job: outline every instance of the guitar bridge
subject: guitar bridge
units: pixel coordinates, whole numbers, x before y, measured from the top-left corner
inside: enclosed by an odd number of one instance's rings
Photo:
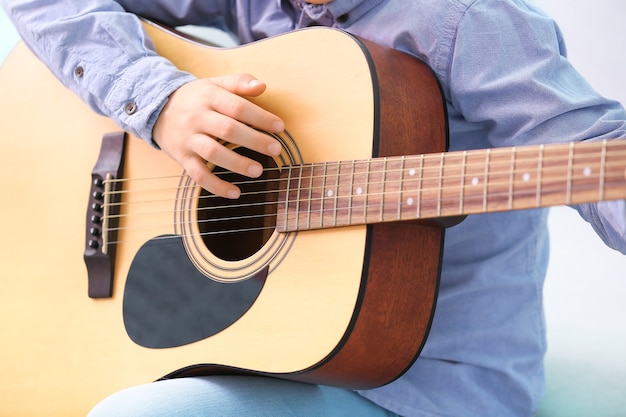
[[[117,233],[118,229],[121,196],[119,192],[121,188],[120,178],[122,173],[126,134],[123,132],[107,133],[103,137],[99,156],[92,172],[92,180],[90,189],[89,202],[86,215],[86,230],[84,259],[86,264],[88,275],[88,294],[90,298],[107,298],[112,296]]]

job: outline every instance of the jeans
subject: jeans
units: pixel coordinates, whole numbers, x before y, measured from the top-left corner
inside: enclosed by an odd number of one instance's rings
[[[355,392],[345,389],[301,383],[264,377],[248,376],[211,376],[209,377],[194,377],[166,380],[130,388],[116,393],[102,401],[89,413],[88,417],[118,416],[123,417],[153,417],[248,416],[292,416],[303,417],[312,416],[379,417],[395,415],[369,401]]]

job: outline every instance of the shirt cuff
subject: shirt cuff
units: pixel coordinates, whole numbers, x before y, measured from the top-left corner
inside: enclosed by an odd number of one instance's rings
[[[626,200],[614,200],[590,204],[583,204],[575,207],[583,218],[590,223],[598,235],[599,235],[606,245],[626,255]]]
[[[104,101],[108,109],[107,113],[121,128],[155,146],[152,137],[153,126],[171,94],[183,85],[196,79],[194,75],[177,69],[173,64],[161,57],[146,57],[127,67],[114,84]]]

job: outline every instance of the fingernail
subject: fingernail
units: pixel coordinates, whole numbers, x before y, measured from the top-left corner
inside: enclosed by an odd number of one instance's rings
[[[260,81],[256,79],[251,79],[253,80],[249,81],[249,86],[251,87],[255,87],[261,84],[261,82]]]
[[[257,177],[261,175],[263,170],[262,167],[261,167],[257,165],[252,165],[248,167],[248,172],[251,177]]]
[[[274,132],[280,132],[284,131],[285,127],[283,122],[281,121],[277,121],[273,123],[273,128]]]
[[[233,199],[235,199],[239,198],[240,195],[240,191],[236,189],[232,189],[227,191],[227,197]]]
[[[274,155],[275,156],[280,155],[280,154],[282,151],[282,147],[277,143],[273,143],[268,146],[268,151],[270,155]]]

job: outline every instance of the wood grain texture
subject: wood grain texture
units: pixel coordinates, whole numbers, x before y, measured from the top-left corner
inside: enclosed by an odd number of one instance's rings
[[[19,45],[0,69],[0,112],[3,116],[2,155],[0,189],[5,197],[0,222],[1,291],[6,297],[0,304],[3,372],[0,378],[0,410],[12,416],[53,415],[81,416],[108,394],[132,385],[150,382],[181,368],[212,370],[192,365],[217,364],[269,374],[360,387],[376,385],[396,377],[409,365],[423,341],[418,335],[427,330],[436,290],[440,229],[416,246],[407,243],[421,226],[386,225],[380,228],[361,226],[294,234],[281,264],[272,266],[264,290],[247,315],[213,338],[175,349],[146,349],[132,343],[124,331],[121,305],[126,274],[139,247],[153,236],[176,233],[178,227],[172,219],[182,172],[177,164],[142,141],[128,138],[124,165],[123,204],[121,208],[113,293],[110,299],[91,300],[87,294],[87,273],[82,257],[85,244],[85,210],[93,168],[103,133],[117,130],[110,120],[94,114],[51,75],[23,45]],[[375,84],[363,45],[338,31],[310,29],[291,39],[280,37],[243,48],[219,50],[189,43],[152,27],[150,31],[160,53],[202,77],[234,72],[249,72],[268,83],[268,91],[255,101],[282,117],[298,146],[299,158],[307,162],[354,159],[405,152],[401,147],[384,145],[389,136],[417,131],[419,126],[391,121],[385,107],[397,101],[398,88]],[[435,260],[422,267],[430,282],[405,280],[407,273],[396,275],[401,289],[390,292],[386,275],[402,271],[407,260],[424,247],[437,253]],[[428,319],[401,327],[395,321],[416,312],[427,313]],[[386,341],[372,345],[372,335],[397,329],[402,329]],[[143,179],[159,177],[159,188],[146,187]],[[375,369],[372,352],[387,369]],[[313,77],[307,72],[315,63],[320,68]],[[375,67],[384,76],[395,69]],[[409,342],[395,340],[406,330]],[[313,48],[330,42],[335,48]],[[407,291],[416,290],[417,304]],[[382,290],[384,299],[376,297],[373,292]],[[359,372],[349,377],[350,368]],[[367,351],[366,341],[375,350]],[[403,310],[412,304],[416,310]]]

